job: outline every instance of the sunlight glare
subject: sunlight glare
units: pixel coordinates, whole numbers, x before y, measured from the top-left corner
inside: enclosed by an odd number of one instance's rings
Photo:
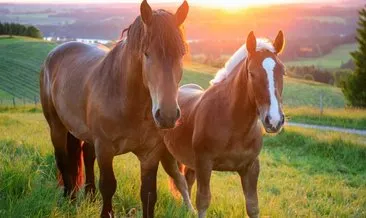
[[[239,0],[240,1],[230,0],[201,0],[203,1],[198,1],[200,5],[207,7],[219,8],[229,10],[234,10],[241,9],[249,5],[251,1]]]

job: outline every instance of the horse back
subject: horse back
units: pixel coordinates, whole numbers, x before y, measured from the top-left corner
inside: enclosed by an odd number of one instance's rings
[[[185,85],[184,85],[179,88],[179,92],[178,99],[179,105],[185,105],[184,108],[191,107],[186,104],[190,104],[192,108],[194,105],[194,103],[198,103],[197,102],[204,92],[204,89],[198,85],[194,84],[187,84]]]

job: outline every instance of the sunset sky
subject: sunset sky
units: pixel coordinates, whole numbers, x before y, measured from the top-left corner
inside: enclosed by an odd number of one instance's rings
[[[244,7],[252,5],[278,4],[285,3],[333,3],[339,0],[318,0],[314,1],[306,0],[189,0],[188,3],[199,5],[213,7],[222,7],[231,8]],[[127,3],[137,3],[142,1],[140,0],[80,0],[76,1],[70,0],[0,0],[0,2],[24,3],[82,3],[108,3],[112,2]],[[178,3],[183,1],[181,0],[150,0],[147,2],[151,3],[174,2]]]

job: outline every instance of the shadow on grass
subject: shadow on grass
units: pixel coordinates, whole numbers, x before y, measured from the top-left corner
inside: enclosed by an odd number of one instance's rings
[[[339,176],[346,180],[346,184],[352,187],[356,187],[365,186],[362,178],[366,179],[366,146],[356,144],[340,139],[338,139],[327,141],[318,140],[313,137],[305,136],[287,129],[286,131],[274,137],[265,137],[263,153],[268,154],[273,160],[273,165],[285,164],[286,165],[295,168],[300,171],[305,171],[308,175],[319,174],[327,174],[333,176]]]
[[[12,107],[6,106],[0,106],[0,113],[41,113],[42,111],[42,110],[41,106],[30,106],[31,105],[27,106]]]

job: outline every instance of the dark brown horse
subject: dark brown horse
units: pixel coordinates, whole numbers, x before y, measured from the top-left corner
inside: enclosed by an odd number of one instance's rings
[[[284,117],[281,107],[283,83],[284,67],[277,55],[282,51],[284,44],[284,36],[280,31],[274,43],[262,39],[258,41],[252,32],[248,36],[246,44],[236,52],[223,69],[219,71],[208,90],[204,91],[197,85],[187,85],[180,88],[178,100],[182,112],[181,125],[170,131],[165,135],[165,143],[173,156],[186,167],[185,174],[190,190],[197,177],[197,191],[196,200],[199,217],[205,217],[206,211],[209,206],[211,197],[210,188],[210,179],[212,170],[223,171],[237,171],[240,175],[246,202],[246,206],[249,217],[258,217],[259,213],[257,193],[257,183],[259,172],[259,162],[258,158],[262,145],[262,133],[261,128],[257,121],[260,118],[267,132],[272,133],[279,131],[284,123]]]
[[[75,42],[66,43],[57,47],[48,55],[40,75],[41,100],[44,114],[49,126],[58,169],[61,173],[64,186],[64,195],[74,197],[75,193],[81,182],[81,152],[83,148],[86,173],[86,192],[95,192],[93,165],[96,157],[100,170],[100,189],[103,199],[103,205],[101,216],[106,217],[113,216],[112,199],[116,189],[116,180],[112,168],[113,157],[117,155],[132,152],[138,157],[141,163],[141,197],[144,217],[153,217],[156,198],[156,176],[158,165],[165,148],[159,135],[159,128],[165,129],[174,127],[177,120],[180,116],[180,112],[177,102],[177,92],[182,73],[182,59],[186,51],[186,45],[181,27],[187,15],[189,8],[187,1],[183,3],[175,14],[162,10],[153,11],[146,1],[143,0],[140,10],[141,14],[128,29],[127,39],[117,43],[115,47],[111,50]],[[171,163],[174,158],[166,158],[165,165],[172,177],[180,172]],[[186,185],[183,176],[180,182],[183,190]],[[189,204],[188,192],[185,192],[185,200]],[[86,141],[85,145],[81,147],[81,141]]]

